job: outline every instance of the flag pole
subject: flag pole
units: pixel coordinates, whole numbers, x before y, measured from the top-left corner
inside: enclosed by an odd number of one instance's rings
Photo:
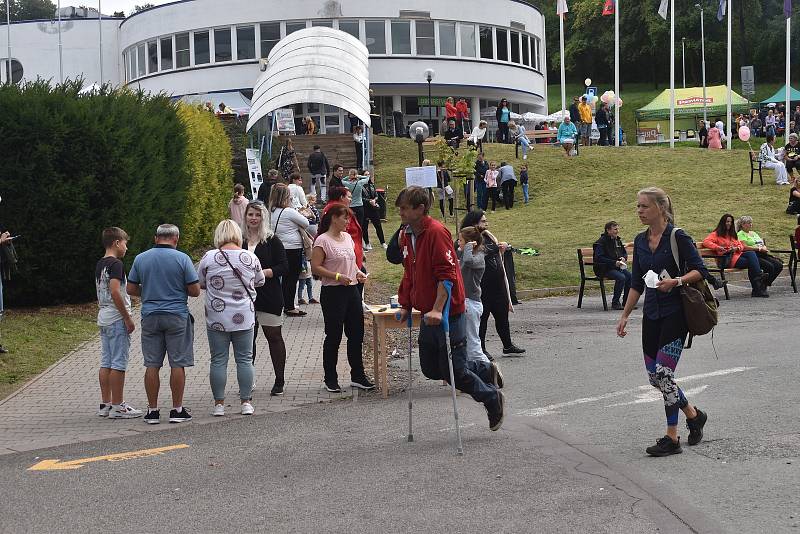
[[[560,13],[559,17],[560,39],[560,63],[561,85],[561,100],[562,122],[565,115],[566,107],[565,69],[564,54],[564,15]]]
[[[789,124],[790,102],[790,90],[791,76],[790,61],[791,55],[790,51],[791,39],[791,17],[786,17],[786,73],[785,96],[786,103],[785,106],[785,143],[788,144],[790,131]]]
[[[59,0],[57,5],[58,13],[58,43],[59,65],[59,80],[63,85],[63,53],[61,29],[61,1]]]
[[[670,0],[670,18],[671,22],[670,35],[670,113],[670,126],[669,130],[670,148],[674,148],[674,134],[675,88],[675,72],[674,63],[675,59],[674,46],[675,29],[674,12],[674,0]]]
[[[100,70],[100,80],[99,84],[102,88],[104,82],[103,69],[103,57],[102,34],[102,10],[101,4],[102,0],[98,0],[98,4],[99,38]]]
[[[12,83],[11,72],[11,67],[12,49],[11,45],[10,24],[10,0],[6,0],[7,30],[7,57],[6,66],[7,78],[6,83]]]
[[[614,24],[615,38],[615,62],[614,89],[615,99],[619,99],[620,89],[619,85],[620,71],[620,59],[619,54],[620,50],[619,43],[619,20],[620,0],[615,0],[614,13],[615,20]],[[614,101],[615,106],[614,121],[614,132],[615,146],[620,147],[620,142],[619,128],[620,124],[620,111],[616,101]]]
[[[732,21],[731,16],[733,0],[727,0],[726,6],[727,12],[727,93],[727,149],[732,150],[733,133],[732,126],[732,111],[731,107],[732,101]],[[733,125],[736,126],[738,132],[738,125]]]

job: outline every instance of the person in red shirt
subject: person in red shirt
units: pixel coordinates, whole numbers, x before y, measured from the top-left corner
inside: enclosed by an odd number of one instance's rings
[[[464,132],[469,130],[463,122],[469,119],[469,109],[467,104],[465,98],[461,97],[455,105],[456,109],[456,117],[457,123],[460,129]]]
[[[452,97],[447,97],[445,103],[445,110],[446,120],[453,119],[455,120],[457,116],[457,108]]]
[[[363,265],[364,256],[362,235],[363,231],[356,217],[351,217],[346,230],[353,240],[356,257],[356,261],[358,268],[364,272]],[[345,187],[334,187],[328,190],[328,202],[323,209],[322,214],[323,218],[333,204],[340,204],[349,207],[352,197],[351,191]]]
[[[466,361],[465,291],[451,233],[443,224],[428,215],[431,203],[427,190],[419,187],[408,187],[399,193],[396,202],[405,231],[400,232],[398,243],[403,256],[404,273],[398,292],[400,311],[397,319],[403,323],[413,308],[423,313],[418,342],[421,370],[431,380],[449,380],[448,352],[444,331],[440,326],[447,297],[444,281],[452,282],[449,324],[455,387],[472,396],[475,401],[483,403],[488,413],[490,429],[494,431],[501,429],[504,418],[504,397],[502,391],[502,376],[494,362],[478,361]]]

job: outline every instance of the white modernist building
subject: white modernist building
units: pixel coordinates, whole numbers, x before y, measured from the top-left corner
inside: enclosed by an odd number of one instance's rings
[[[34,21],[11,24],[13,81],[42,77],[58,80],[60,64],[65,78],[85,77],[87,84],[99,81],[102,56],[104,81],[178,96],[197,95],[199,99],[224,100],[226,96],[251,98],[253,86],[260,74],[259,60],[266,57],[279,40],[306,27],[324,26],[345,31],[366,45],[369,55],[369,84],[373,93],[374,113],[381,116],[379,128],[393,130],[393,120],[402,112],[404,125],[432,114],[437,128],[445,96],[466,97],[475,123],[480,110],[495,106],[500,97],[509,99],[513,112],[547,114],[547,88],[544,41],[545,23],[543,13],[523,0],[400,0],[396,2],[367,0],[182,0],[144,10],[124,19],[69,19],[61,22],[61,46],[57,21]],[[295,116],[311,115],[324,133],[349,131],[348,113],[336,107],[304,102],[295,106]],[[434,100],[428,101],[429,88],[424,72],[431,68],[436,73],[429,87]],[[6,47],[0,47],[0,61],[7,61]],[[0,28],[0,42],[5,40],[5,28]],[[99,44],[102,26],[102,52]]]

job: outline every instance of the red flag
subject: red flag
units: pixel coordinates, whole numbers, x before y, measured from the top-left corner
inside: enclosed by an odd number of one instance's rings
[[[614,15],[615,11],[615,0],[605,0],[605,1],[602,14],[604,16],[610,15]]]

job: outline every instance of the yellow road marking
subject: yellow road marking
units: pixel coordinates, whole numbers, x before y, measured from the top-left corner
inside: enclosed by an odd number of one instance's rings
[[[27,469],[33,471],[58,470],[72,470],[81,468],[87,463],[103,461],[107,461],[114,462],[142,458],[159,455],[169,451],[180,449],[189,448],[188,444],[179,444],[169,446],[100,456],[62,462],[58,459],[43,460]]]

